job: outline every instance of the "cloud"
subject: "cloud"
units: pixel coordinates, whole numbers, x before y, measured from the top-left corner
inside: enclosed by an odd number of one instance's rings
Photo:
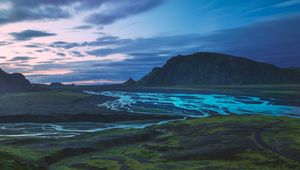
[[[284,8],[293,6],[298,5],[300,4],[300,0],[283,0],[285,1],[281,1],[281,2],[270,5],[263,7],[258,8],[248,11],[247,14],[249,14],[263,11],[267,10],[276,9]]]
[[[101,37],[97,39],[95,40],[97,41],[93,41],[88,43],[83,43],[83,45],[96,46],[100,46],[117,45],[122,45],[128,43],[129,40],[130,42],[130,39],[120,39],[119,37],[106,35]]]
[[[227,53],[242,56],[248,57],[255,60],[266,62],[280,66],[284,67],[291,66],[300,66],[300,55],[299,51],[300,47],[300,15],[259,23],[246,27],[227,30],[224,30],[210,36],[204,37],[202,41],[206,46],[212,47],[213,50]]]
[[[107,48],[102,47],[94,50],[87,51],[88,54],[97,56],[102,57],[114,54],[119,53],[125,54],[131,57],[123,61],[109,63],[97,62],[92,63],[91,67],[97,69],[109,70],[110,73],[114,73],[113,77],[119,80],[125,80],[131,77],[135,79],[139,79],[152,69],[154,67],[162,66],[166,60],[173,56],[180,54],[188,54],[197,51],[206,50],[201,44],[201,37],[198,35],[177,35],[175,36],[163,36],[148,38],[126,39],[119,38],[117,37],[105,39],[105,45],[111,45],[111,47]],[[96,41],[87,43],[90,45],[103,44],[103,40],[104,39],[100,38]]]
[[[128,39],[113,38],[112,40],[105,43],[110,45],[117,44],[115,48],[100,48],[88,51],[86,52],[91,55],[95,55],[101,57],[117,53],[123,53],[135,57],[130,61],[126,60],[123,63],[133,67],[137,65],[142,65],[154,62],[154,63],[143,67],[148,70],[150,66],[161,65],[167,58],[180,54],[187,54],[202,51],[221,52],[241,56],[260,61],[266,62],[280,66],[300,66],[299,50],[300,48],[300,16],[293,16],[275,20],[259,23],[245,27],[233,29],[222,30],[209,35],[186,35],[164,36],[148,38]],[[91,42],[88,44],[101,44],[103,40],[99,39],[95,42]]]
[[[11,42],[4,41],[0,41],[0,46],[4,46],[12,44]]]
[[[51,51],[51,49],[47,48],[42,48],[44,49],[35,50],[35,52],[39,52],[39,53]]]
[[[92,24],[105,25],[110,24],[120,19],[126,18],[130,16],[142,13],[151,9],[161,4],[165,0],[144,0],[140,1],[124,0],[120,0],[116,1],[112,0],[0,0],[0,25],[23,21],[44,20],[55,20],[65,18],[69,18],[82,12],[88,11],[91,15],[86,18],[87,22]],[[77,29],[83,29],[88,28],[85,26]]]
[[[24,56],[17,56],[13,58],[7,61],[27,61],[33,59],[32,57]]]
[[[100,48],[102,49],[97,49],[90,51],[86,52],[91,55],[103,57],[111,54],[117,53],[119,51],[118,49],[106,48]]]
[[[54,36],[57,34],[36,30],[25,30],[21,32],[13,32],[9,34],[12,35],[15,39],[15,40],[19,41],[23,41],[30,40],[33,38],[43,37]]]
[[[57,41],[50,44],[49,47],[57,48],[70,49],[78,47],[82,47],[91,46],[95,47],[104,46],[111,46],[109,45],[116,46],[123,45],[131,41],[131,39],[120,39],[119,37],[106,35],[96,39],[95,41],[85,42],[73,42]]]
[[[200,49],[201,44],[199,44],[201,36],[196,34],[191,35],[182,35],[166,36],[162,36],[147,38],[128,39],[114,38],[108,41],[104,41],[101,38],[96,41],[87,43],[87,44],[92,45],[106,45],[117,46],[114,48],[101,48],[92,50],[87,52],[88,54],[93,55],[100,56],[104,56],[116,53],[124,53],[129,55],[142,56],[153,54],[161,56],[174,55],[180,54],[193,51],[196,47]]]
[[[81,45],[78,43],[72,43],[61,41],[57,41],[55,42],[54,42],[49,45],[50,47],[59,48],[60,48],[68,49],[73,48]]]
[[[56,61],[42,61],[37,63],[41,64],[51,64],[55,62]]]
[[[24,47],[31,48],[40,48],[40,45],[34,44],[27,44],[29,45],[25,45]]]
[[[300,4],[300,0],[288,0],[274,5],[271,7],[283,8],[281,7],[286,7],[294,5]]]
[[[118,1],[118,3],[115,3],[115,1],[111,1],[106,3],[106,8],[104,8],[98,12],[95,13],[86,18],[86,22],[93,24],[100,25],[108,25],[113,23],[121,19],[127,18],[127,17],[145,12],[150,10],[160,5],[165,1],[163,0],[146,0],[138,1],[126,0]]]
[[[75,27],[71,28],[73,29],[78,30],[84,30],[93,28],[93,26],[89,25],[83,25]]]
[[[119,81],[124,79],[120,79],[120,75],[119,71],[115,70],[115,68],[107,69],[91,67],[90,65],[96,61],[88,61],[86,62],[81,62],[80,64],[75,62],[68,63],[67,65],[63,64],[42,64],[34,66],[30,72],[29,70],[27,77],[34,82],[45,83],[57,81],[62,82],[82,82],[92,80],[102,80],[107,79],[105,80]],[[53,70],[59,70],[59,72],[53,72]],[[54,74],[56,73],[61,73],[59,74]]]
[[[64,84],[69,84],[84,85],[88,85],[103,84],[119,84],[125,82],[123,81],[114,80],[106,79],[108,80],[98,79],[94,80],[94,79],[92,80],[85,80],[77,81],[61,82]]]
[[[33,70],[22,73],[26,76],[44,76],[59,75],[64,75],[69,74],[73,72],[72,70],[64,69],[49,69],[45,70]]]
[[[72,4],[70,0],[55,1],[47,0],[28,0],[24,1],[20,0],[1,0],[0,3],[6,5],[2,5],[2,10],[0,10],[0,25],[5,24],[23,21],[38,20],[48,19],[52,19],[65,18],[70,17],[70,13],[66,10],[63,7],[63,6]]]
[[[62,57],[63,57],[67,56],[63,53],[59,52],[55,54]]]
[[[71,51],[71,55],[77,57],[84,57],[85,55],[78,51]]]

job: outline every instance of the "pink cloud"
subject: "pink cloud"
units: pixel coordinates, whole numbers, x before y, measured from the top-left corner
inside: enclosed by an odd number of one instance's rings
[[[64,82],[61,83],[65,84],[69,84],[84,85],[88,85],[103,84],[119,84],[125,82],[123,81],[118,81],[110,80],[106,80],[100,79],[102,80],[88,80],[78,81]]]
[[[68,69],[50,69],[46,70],[35,70],[22,73],[26,76],[41,75],[64,75],[73,73],[73,71]]]

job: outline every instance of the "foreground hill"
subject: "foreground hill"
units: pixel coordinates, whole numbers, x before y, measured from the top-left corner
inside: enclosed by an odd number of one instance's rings
[[[290,69],[300,72],[300,67],[291,67]]]
[[[185,56],[178,56],[171,58],[162,68],[155,68],[147,75],[137,82],[138,85],[147,86],[178,86],[201,85],[233,85],[256,84],[293,84],[300,83],[300,73],[292,69],[283,69],[270,64],[253,61],[245,58],[231,56],[229,55],[214,53],[203,53],[197,53]]]
[[[30,88],[31,86],[30,82],[21,74],[19,73],[15,73],[11,74],[7,73],[0,68],[0,92],[8,92],[23,91]]]
[[[276,117],[254,116],[221,116],[186,120],[173,122],[144,129],[120,129],[84,134],[77,137],[69,138],[42,138],[26,137],[8,138],[0,137],[0,169],[45,170],[43,169],[68,170],[100,170],[104,169],[111,170],[163,170],[167,169],[178,170],[254,170],[258,169],[269,170],[294,170],[300,168],[300,134],[299,119]]]

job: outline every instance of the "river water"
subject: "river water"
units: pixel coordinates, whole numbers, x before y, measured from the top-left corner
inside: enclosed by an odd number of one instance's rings
[[[258,97],[246,96],[236,96],[216,94],[202,94],[180,93],[158,93],[136,92],[114,91],[106,91],[98,92],[86,91],[87,94],[108,96],[114,98],[114,100],[110,100],[103,103],[99,103],[99,107],[105,108],[110,110],[132,112],[138,114],[172,114],[181,115],[184,117],[206,117],[210,115],[228,115],[232,114],[241,115],[258,114],[263,115],[284,116],[300,118],[300,107],[284,105],[278,104],[274,98],[264,99]],[[114,129],[119,129],[144,128],[152,125],[167,122],[165,121],[159,121],[155,122],[143,122],[103,123],[84,122],[68,123],[53,123],[49,124],[29,123],[12,123],[0,124],[0,137],[53,137],[57,138],[62,137],[71,137],[79,135],[83,133],[88,133]]]
[[[236,96],[216,94],[206,94],[162,93],[145,93],[135,92],[113,91],[106,91],[95,94],[113,97],[116,99],[98,105],[101,107],[117,111],[125,111],[139,113],[157,114],[158,113],[183,115],[193,117],[205,117],[214,114],[224,115],[235,114],[237,115],[254,114],[295,117],[300,118],[300,107],[276,104],[276,100],[271,98],[267,99],[263,99],[258,97],[244,96]]]

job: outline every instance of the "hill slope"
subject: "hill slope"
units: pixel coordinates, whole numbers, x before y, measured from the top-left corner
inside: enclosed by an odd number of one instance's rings
[[[30,88],[31,84],[30,84],[29,80],[26,79],[23,75],[19,73],[15,73],[11,74],[7,73],[1,69],[0,70],[0,92],[9,92],[22,91],[27,89]]]
[[[136,85],[136,81],[131,78],[129,78],[129,79],[121,85],[126,86],[132,86]]]
[[[229,55],[214,53],[203,53],[197,53],[185,56],[178,56],[171,58],[162,68],[155,68],[147,75],[137,82],[139,85],[146,86],[175,86],[198,85],[231,85],[254,84],[291,84],[300,83],[300,74],[296,70],[279,68],[273,65],[254,61],[244,58],[231,56]]]

